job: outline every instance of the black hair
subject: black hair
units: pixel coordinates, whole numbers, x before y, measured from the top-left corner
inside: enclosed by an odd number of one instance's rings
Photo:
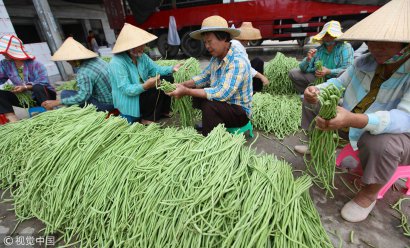
[[[222,31],[213,31],[209,32],[206,32],[202,33],[202,37],[203,36],[208,33],[214,33],[215,37],[220,41],[230,42],[231,40],[231,35],[229,33]]]

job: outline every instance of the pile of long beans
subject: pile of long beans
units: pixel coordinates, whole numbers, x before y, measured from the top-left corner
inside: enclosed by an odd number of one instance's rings
[[[295,58],[287,57],[283,53],[278,52],[274,59],[270,60],[265,66],[264,71],[265,76],[267,77],[270,82],[268,86],[264,87],[264,92],[272,94],[283,94],[287,95],[296,93],[294,86],[288,75],[289,71],[294,68],[298,67],[299,63]]]
[[[310,138],[309,147],[311,154],[311,159],[307,163],[308,170],[315,175],[315,180],[319,187],[323,188],[330,197],[333,197],[334,181],[336,158],[335,152],[338,145],[338,139],[334,139],[334,135],[337,135],[337,130],[330,130],[326,131],[316,128],[312,128],[309,134]],[[338,89],[335,85],[331,84],[325,88],[321,89],[318,97],[321,107],[320,106],[319,116],[326,120],[329,120],[335,117],[337,113],[336,113],[338,102],[343,93],[344,89]],[[315,123],[314,119],[310,127],[313,127]]]
[[[30,107],[35,105],[36,104],[32,97],[30,92],[23,92],[19,93],[14,93],[18,99],[20,106],[22,106],[24,108],[30,108]],[[7,91],[11,91],[14,90],[15,86],[10,84],[5,84],[3,88],[3,90]]]
[[[70,81],[64,82],[63,84],[57,87],[56,88],[57,91],[68,90],[74,90],[78,91],[79,89],[77,85],[77,81],[76,80],[72,80]]]
[[[252,122],[255,127],[266,132],[274,134],[278,139],[283,139],[287,136],[293,134],[299,130],[301,121],[302,104],[298,95],[274,95],[276,96],[266,93],[257,93],[253,96],[252,105]]]
[[[193,129],[161,128],[157,125],[144,126],[139,124],[128,125],[124,119],[113,117],[106,119],[104,113],[96,112],[92,105],[82,109],[73,107],[51,111],[14,124],[7,124],[0,127],[0,134],[3,138],[0,147],[0,179],[14,198],[14,208],[19,220],[38,218],[45,223],[45,234],[59,233],[65,244],[81,247],[301,247],[332,247],[308,192],[312,183],[310,177],[306,175],[295,180],[290,165],[269,155],[259,156],[251,149],[244,146],[245,140],[243,136],[228,134],[223,126],[218,126],[205,138]]]

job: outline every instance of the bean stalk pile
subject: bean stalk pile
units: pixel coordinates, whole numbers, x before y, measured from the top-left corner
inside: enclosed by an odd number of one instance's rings
[[[337,130],[329,130],[325,131],[317,128],[310,128],[313,130],[309,133],[310,139],[309,148],[311,152],[311,160],[307,162],[307,169],[316,176],[315,179],[319,187],[323,188],[330,197],[333,197],[334,181],[336,158],[335,152],[338,145],[338,139],[334,139],[334,133],[337,137]],[[329,120],[335,117],[337,108],[338,102],[343,93],[344,89],[339,90],[335,85],[331,84],[325,88],[321,89],[318,97],[320,102],[321,107],[319,112],[319,116],[326,120]],[[311,127],[316,123],[313,119]]]
[[[19,93],[14,93],[18,99],[20,105],[24,108],[29,108],[35,105],[36,104],[32,97],[30,92],[23,92]],[[5,84],[3,88],[3,90],[7,91],[11,91],[14,90],[15,86],[14,85],[6,84]]]
[[[264,91],[274,95],[277,94],[282,94],[287,95],[296,93],[294,86],[288,75],[289,71],[294,68],[298,67],[299,63],[295,58],[287,57],[283,53],[278,52],[275,57],[275,58],[270,61],[266,64],[264,69],[264,73],[270,82],[268,86],[264,87]]]
[[[287,136],[293,134],[299,130],[301,119],[302,104],[298,95],[289,96],[283,95],[273,95],[266,93],[257,93],[253,96],[252,105],[252,122],[255,127],[266,132],[274,134],[278,139],[283,139]]]
[[[252,149],[244,146],[244,136],[228,134],[223,126],[218,126],[205,138],[192,129],[161,128],[157,125],[144,126],[139,124],[128,125],[124,119],[115,117],[105,118],[105,113],[95,112],[94,107],[89,106],[83,109],[72,107],[47,112],[30,119],[0,127],[0,135],[4,138],[0,145],[0,180],[14,198],[14,210],[20,220],[36,217],[45,223],[45,234],[60,233],[65,243],[81,247],[305,247],[332,247],[308,192],[312,182],[307,174],[294,180],[291,167],[286,162],[269,155],[256,155]]]
[[[77,81],[76,80],[72,80],[70,81],[64,82],[63,84],[57,87],[56,88],[57,91],[68,90],[74,90],[78,91],[79,89],[77,85]]]
[[[315,62],[315,69],[318,71],[322,71],[323,67],[323,64],[321,60],[319,60]],[[316,78],[314,82],[314,85],[318,85],[323,83],[325,80],[325,78],[323,77],[319,78]]]

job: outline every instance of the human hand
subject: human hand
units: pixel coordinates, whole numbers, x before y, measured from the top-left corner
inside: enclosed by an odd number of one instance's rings
[[[183,64],[180,63],[176,64],[173,68],[173,72],[177,72],[182,65]]]
[[[158,74],[157,76],[149,78],[144,84],[143,86],[145,90],[155,87],[156,85],[160,85],[161,83],[159,79],[160,77]]]
[[[44,101],[41,105],[43,107],[47,109],[47,110],[51,110],[60,105],[62,103],[58,100],[46,100],[48,101]]]
[[[322,67],[322,70],[321,71],[317,70],[315,72],[315,76],[318,78],[322,78],[331,73],[330,71],[331,70],[325,67]]]
[[[263,75],[262,74],[261,80],[264,86],[267,86],[269,84],[269,80],[266,78],[268,77],[266,77]]]
[[[317,49],[310,49],[307,54],[307,60],[309,63],[312,58],[313,58],[317,51]]]
[[[10,92],[15,93],[21,93],[27,90],[27,86],[15,86],[13,90]]]
[[[176,84],[176,89],[174,91],[167,93],[166,94],[172,97],[174,97],[178,99],[186,95],[187,95],[187,91],[189,90],[188,88],[181,84]]]
[[[310,86],[306,88],[304,92],[304,98],[308,103],[312,104],[316,104],[318,101],[318,95],[320,92],[320,90],[315,86]]]
[[[319,129],[324,130],[335,130],[347,127],[350,127],[351,119],[351,118],[355,118],[353,113],[350,112],[342,107],[338,106],[337,107],[337,113],[335,117],[333,119],[327,120],[324,119],[319,116],[316,117],[316,125]]]

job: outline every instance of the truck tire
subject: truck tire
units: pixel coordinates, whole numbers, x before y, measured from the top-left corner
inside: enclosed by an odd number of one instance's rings
[[[342,31],[345,32],[359,21],[355,20],[346,20],[341,22]],[[356,50],[361,46],[363,42],[359,41],[351,41],[348,43],[350,43],[354,50]]]
[[[173,46],[168,44],[167,33],[163,33],[165,34],[160,35],[157,42],[158,48],[159,51],[162,57],[166,59],[170,58],[174,58],[178,53],[179,49],[179,46]]]
[[[199,58],[204,52],[205,48],[204,44],[201,40],[197,40],[190,37],[189,34],[191,32],[187,32],[182,36],[181,43],[181,49],[184,54],[189,57]]]
[[[249,45],[252,46],[260,46],[262,44],[263,40],[261,39],[259,40],[257,40],[249,41]]]

